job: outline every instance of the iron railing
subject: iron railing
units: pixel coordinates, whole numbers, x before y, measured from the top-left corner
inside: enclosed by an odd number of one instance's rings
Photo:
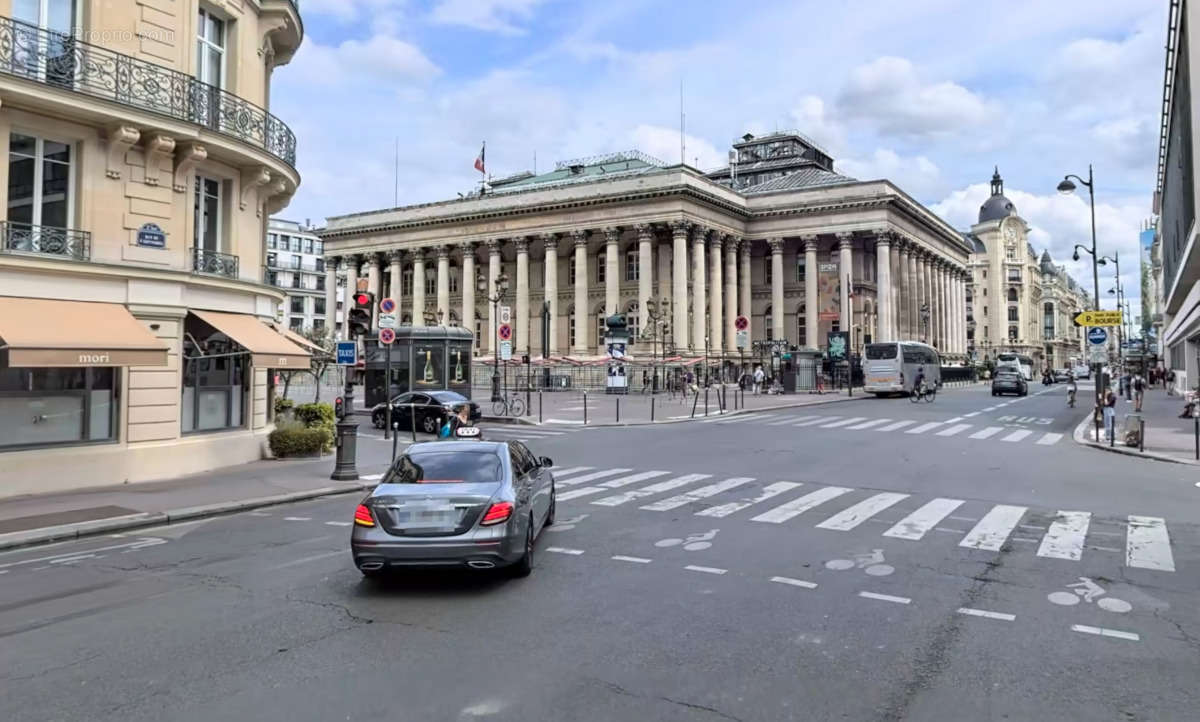
[[[11,221],[2,221],[0,225],[0,252],[21,252],[86,261],[90,259],[91,241],[91,232],[74,229],[35,225]]]
[[[235,279],[239,277],[239,258],[235,255],[227,254],[200,248],[193,247],[191,251],[192,261],[192,272],[217,275]]]
[[[84,42],[76,38],[5,17],[0,17],[0,73],[109,100],[121,104],[203,126],[263,149],[294,167],[296,158],[296,138],[286,124],[260,107],[184,73]]]

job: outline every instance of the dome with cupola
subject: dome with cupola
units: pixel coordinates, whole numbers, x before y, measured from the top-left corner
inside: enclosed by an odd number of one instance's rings
[[[991,195],[980,208],[978,220],[979,223],[995,220],[999,220],[1011,215],[1016,215],[1017,211],[1014,204],[1003,194],[1003,182],[996,166],[991,183]]]

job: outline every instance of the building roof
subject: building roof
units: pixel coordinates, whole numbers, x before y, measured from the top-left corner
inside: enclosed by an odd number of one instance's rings
[[[814,167],[807,167],[756,185],[737,189],[740,193],[753,194],[782,190],[790,190],[837,184],[858,182],[857,179]]]
[[[601,178],[640,174],[668,167],[664,162],[635,150],[557,162],[553,171],[537,174],[527,171],[489,182],[489,193],[495,194],[518,190],[525,190],[535,186],[558,185],[597,180]]]
[[[987,254],[987,248],[979,237],[969,232],[963,232],[962,235],[972,249],[972,252],[978,254]]]

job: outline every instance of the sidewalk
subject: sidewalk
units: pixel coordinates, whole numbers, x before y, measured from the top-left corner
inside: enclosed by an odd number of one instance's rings
[[[1090,415],[1077,428],[1074,435],[1076,442],[1094,447],[1134,456],[1139,456],[1178,463],[1199,464],[1195,457],[1195,420],[1178,418],[1186,403],[1182,396],[1169,396],[1161,388],[1147,391],[1144,398],[1142,416],[1145,422],[1144,453],[1137,447],[1124,444],[1124,426],[1127,415],[1133,414],[1134,404],[1125,400],[1124,396],[1119,397],[1116,409],[1116,432],[1115,443],[1110,447],[1101,425],[1099,443],[1097,443],[1095,425]]]

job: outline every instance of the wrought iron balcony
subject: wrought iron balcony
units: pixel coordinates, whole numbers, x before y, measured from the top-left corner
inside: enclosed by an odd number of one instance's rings
[[[235,279],[239,277],[239,260],[238,256],[222,253],[201,248],[192,247],[192,272],[199,273],[217,275]]]
[[[91,236],[89,231],[36,225],[4,220],[0,225],[0,251],[7,252],[27,253],[86,261],[90,259]]]
[[[6,17],[0,17],[0,73],[96,97],[202,126],[260,148],[295,167],[297,139],[285,123],[256,105],[184,73],[81,41],[72,36],[58,33]]]

